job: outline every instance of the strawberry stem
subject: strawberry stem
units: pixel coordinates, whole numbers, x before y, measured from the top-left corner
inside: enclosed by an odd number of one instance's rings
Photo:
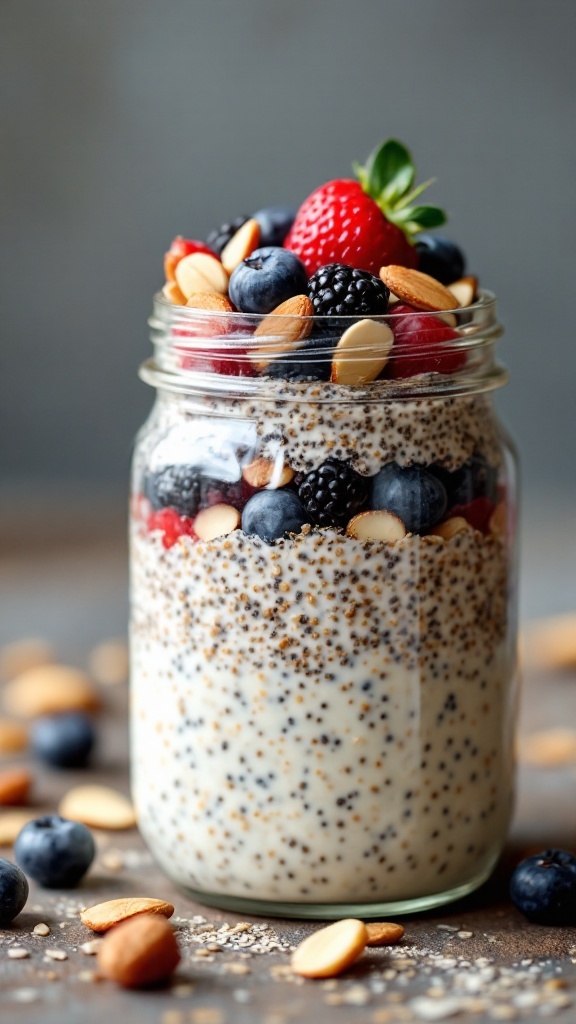
[[[383,143],[371,153],[365,165],[354,163],[353,167],[363,189],[378,205],[386,219],[397,225],[406,235],[410,242],[422,230],[440,226],[446,222],[446,213],[438,207],[427,205],[411,205],[436,179],[430,179],[414,188],[415,168],[411,154],[403,144],[396,140],[390,139]]]

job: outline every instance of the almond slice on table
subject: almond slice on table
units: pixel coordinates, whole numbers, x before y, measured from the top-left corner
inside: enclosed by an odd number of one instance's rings
[[[401,940],[404,934],[404,927],[399,924],[388,922],[371,922],[366,924],[366,928],[368,936],[367,946],[378,946],[395,944]]]
[[[229,313],[234,311],[234,307],[227,297],[217,292],[198,292],[192,294],[185,303],[187,307],[225,313]]]
[[[121,985],[126,988],[138,988],[166,980],[174,971],[181,959],[178,944],[172,928],[163,917],[138,917],[124,922],[106,935],[97,953],[98,970],[100,975]]]
[[[393,332],[387,324],[364,318],[350,326],[342,335],[334,351],[332,362],[331,381],[338,384],[353,385],[371,382],[378,377],[386,365],[394,340]]]
[[[461,307],[465,307],[471,305],[475,300],[477,294],[478,284],[477,278],[473,276],[466,276],[454,282],[447,286],[449,291],[454,295]]]
[[[0,755],[18,753],[26,749],[28,742],[28,732],[26,727],[18,723],[5,718],[0,718]]]
[[[386,510],[365,511],[355,516],[347,525],[346,534],[361,540],[377,540],[389,543],[394,543],[404,538],[407,532],[404,524],[400,518]]]
[[[195,252],[183,257],[176,266],[175,271],[176,283],[187,300],[193,293],[204,292],[215,292],[226,294],[228,287],[228,276],[221,263],[217,258],[204,253]]]
[[[30,669],[43,665],[54,662],[55,658],[55,652],[51,644],[42,638],[32,637],[25,637],[4,645],[0,649],[0,677],[6,681]]]
[[[178,285],[175,281],[170,281],[165,284],[162,289],[162,293],[165,299],[166,299],[173,304],[180,305],[186,305],[186,299]]]
[[[449,540],[457,534],[472,529],[466,518],[459,516],[454,516],[440,523],[428,531],[428,535],[436,536],[445,540]]]
[[[25,718],[76,710],[91,711],[99,707],[100,701],[88,676],[79,670],[69,666],[54,664],[45,664],[27,670],[14,678],[4,687],[3,700],[5,708],[13,714]]]
[[[15,768],[0,770],[0,806],[18,806],[26,803],[32,782],[32,776],[30,772],[25,769]]]
[[[81,822],[90,827],[106,830],[122,830],[131,828],[136,825],[136,815],[131,801],[121,793],[106,786],[90,785],[82,785],[70,789],[61,800],[59,807],[59,813],[62,817]]]
[[[224,268],[229,274],[258,247],[260,236],[260,224],[252,217],[244,223],[225,246],[221,254],[221,261]]]
[[[194,521],[194,531],[199,540],[208,541],[227,535],[237,529],[240,524],[241,518],[239,511],[232,506],[224,504],[217,504],[200,511]]]
[[[302,294],[290,298],[282,303],[263,319],[254,332],[254,337],[266,337],[274,339],[267,344],[263,343],[250,351],[250,358],[259,370],[264,370],[270,361],[276,358],[281,348],[282,352],[295,350],[299,347],[299,343],[307,338],[313,327],[313,305],[308,296]]]
[[[286,464],[273,461],[262,457],[256,459],[242,469],[242,478],[251,486],[257,488],[267,487],[269,489],[277,489],[286,486],[293,478],[295,474],[293,469]]]
[[[31,821],[43,816],[44,812],[37,808],[24,810],[19,808],[17,809],[0,814],[0,846],[9,846],[13,845],[22,828]]]
[[[170,904],[159,899],[140,897],[132,898],[121,898],[101,903],[80,911],[80,918],[82,923],[93,931],[100,933],[105,932],[122,922],[140,915],[160,915],[168,919],[174,914],[174,907]]]
[[[419,271],[396,265],[391,265],[380,268],[379,274],[381,279],[391,291],[403,301],[420,310],[433,312],[458,308],[458,301],[451,291],[435,279],[430,276]]]
[[[307,978],[327,978],[339,975],[358,959],[369,941],[366,927],[361,921],[354,919],[344,919],[318,931],[309,936],[297,947],[292,956],[291,964],[293,972]]]

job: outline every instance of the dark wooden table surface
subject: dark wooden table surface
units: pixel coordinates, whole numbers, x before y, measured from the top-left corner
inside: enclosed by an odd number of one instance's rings
[[[244,918],[249,923],[269,926],[266,934],[284,947],[263,953],[250,952],[255,932],[243,931],[224,939],[221,950],[202,956],[204,918],[217,929],[240,922],[239,916],[199,906],[175,889],[155,867],[136,831],[96,833],[98,854],[90,873],[77,890],[51,893],[33,886],[27,906],[12,927],[0,932],[0,1021],[18,1024],[87,1024],[104,1021],[146,1024],[286,1024],[293,1022],[383,1024],[415,1020],[487,1021],[513,1018],[533,1023],[551,1015],[562,1021],[576,1020],[576,928],[545,928],[528,924],[506,899],[510,868],[527,852],[555,845],[576,849],[576,761],[556,768],[532,766],[521,760],[516,817],[508,845],[493,879],[473,896],[440,912],[405,918],[406,937],[398,948],[368,950],[353,968],[335,982],[302,981],[289,974],[289,948],[319,925],[311,923]],[[124,551],[94,539],[94,545],[5,555],[0,561],[0,617],[3,640],[42,631],[57,643],[62,660],[83,664],[90,644],[118,631],[125,623]],[[79,907],[130,894],[152,896],[172,901],[183,960],[169,987],[132,993],[94,977],[95,961],[80,948],[92,935],[78,920]],[[127,694],[125,686],[105,687],[106,709],[100,719],[100,746],[94,767],[84,772],[52,772],[29,761],[35,776],[34,802],[40,807],[55,807],[61,795],[77,781],[100,781],[128,792],[126,718]],[[522,735],[551,727],[576,725],[576,675],[539,670],[526,665],[521,724]],[[31,934],[37,922],[45,922],[52,931],[46,938]],[[28,950],[27,959],[8,958],[11,945]],[[66,959],[51,959],[46,950],[66,953]]]

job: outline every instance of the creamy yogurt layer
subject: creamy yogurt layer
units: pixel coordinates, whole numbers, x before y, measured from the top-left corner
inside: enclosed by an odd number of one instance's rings
[[[399,900],[446,891],[471,881],[470,864],[475,864],[477,878],[490,869],[505,836],[512,805],[511,683],[515,655],[508,640],[507,567],[501,539],[468,528],[449,540],[410,535],[395,545],[359,541],[330,530],[308,531],[270,546],[240,531],[204,544],[183,536],[167,551],[158,533],[145,534],[136,526],[133,533],[132,718],[135,795],[140,827],[149,846],[167,873],[193,889],[238,897],[304,903]]]

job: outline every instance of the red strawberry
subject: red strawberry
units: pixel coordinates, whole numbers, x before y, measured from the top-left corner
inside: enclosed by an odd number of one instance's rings
[[[205,253],[206,255],[216,256],[213,250],[203,242],[193,240],[185,239],[181,236],[176,236],[173,240],[169,250],[164,257],[164,269],[167,283],[175,280],[175,268],[177,264],[183,257],[195,252]]]
[[[349,179],[335,179],[315,190],[300,207],[284,245],[300,257],[310,275],[320,267],[335,262],[377,274],[381,266],[395,263],[412,268],[418,266],[418,254],[410,240],[420,229],[438,226],[445,222],[445,215],[437,207],[409,205],[429,183],[413,188],[415,170],[411,156],[404,146],[394,140],[389,140],[372,153],[365,167],[355,166],[360,182]]]
[[[454,373],[465,365],[466,359],[465,353],[450,347],[446,350],[446,343],[459,339],[460,335],[443,321],[432,314],[420,312],[403,303],[398,303],[391,308],[390,325],[394,334],[394,344],[384,374],[387,378],[394,379],[410,377],[417,374],[435,372],[446,374]]]
[[[184,516],[180,516],[176,510],[171,508],[165,508],[159,511],[156,511],[150,514],[147,521],[147,527],[150,532],[157,530],[162,531],[162,540],[163,546],[167,549],[171,548],[181,536],[189,536],[197,540],[193,527],[194,523],[191,518]]]

